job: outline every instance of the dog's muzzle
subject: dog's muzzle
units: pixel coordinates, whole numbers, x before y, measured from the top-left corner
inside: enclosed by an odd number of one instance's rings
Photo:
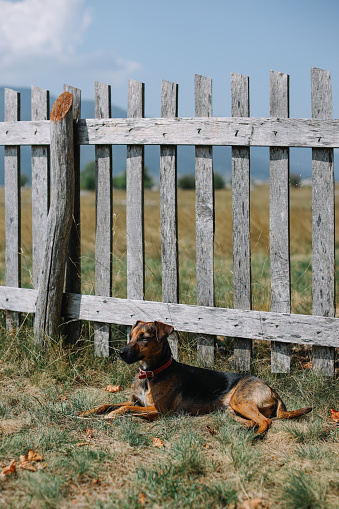
[[[137,353],[135,352],[127,345],[128,346],[126,346],[120,350],[119,354],[121,359],[128,364],[134,363],[135,362],[139,360]]]

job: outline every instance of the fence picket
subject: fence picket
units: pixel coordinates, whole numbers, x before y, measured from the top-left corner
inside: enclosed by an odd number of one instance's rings
[[[195,206],[196,212],[196,269],[197,291],[197,305],[214,306],[214,198],[213,165],[212,146],[195,146],[195,190],[196,202]],[[203,76],[195,75],[195,113],[196,117],[212,117],[212,79]],[[214,361],[215,336],[204,335],[198,339],[198,354],[202,361],[207,365],[212,365]]]
[[[179,299],[178,258],[178,236],[177,213],[177,147],[164,145],[160,147],[160,205],[161,227],[162,282],[162,302],[177,303]],[[161,91],[161,117],[169,118],[178,116],[178,85],[167,81],[163,79]],[[178,360],[178,342],[174,333],[169,338],[173,357]]]
[[[334,174],[333,149],[325,149],[313,148],[312,153],[312,214],[313,282],[312,288],[313,300],[312,310],[314,315],[333,317],[335,313],[335,278],[334,205]],[[332,94],[330,72],[312,67],[311,75],[312,118],[323,119],[332,118]],[[325,375],[334,376],[335,348],[313,346],[313,369]]]
[[[246,147],[236,147],[232,146],[232,204],[233,226],[233,278],[234,308],[251,310],[251,265],[250,242],[250,149]],[[249,78],[240,74],[232,73],[231,78],[232,112],[232,116],[243,117],[249,117]],[[234,357],[236,369],[243,371],[250,371],[252,347],[252,340],[245,338],[234,338]]]
[[[112,282],[112,181],[112,145],[101,145],[95,147],[96,173],[96,223],[95,246],[95,294],[102,296],[111,296]],[[95,81],[95,114],[96,118],[111,118],[111,86]],[[94,346],[95,354],[101,356],[109,356],[111,348],[111,329],[108,324],[100,323],[94,323]]]
[[[6,248],[5,254],[6,264],[6,285],[13,287],[21,287],[21,203],[20,180],[20,146],[5,146],[5,158],[4,162],[5,174],[5,214]],[[5,121],[10,122],[15,122],[20,120],[20,93],[10,89],[5,89]],[[6,325],[8,330],[19,327],[20,313],[13,313],[7,312]]]
[[[65,292],[63,298],[64,318],[70,321],[65,331],[72,342],[79,337],[81,319],[95,321],[95,353],[106,356],[110,353],[110,322],[129,326],[138,319],[167,321],[178,329],[198,334],[198,354],[206,365],[214,364],[215,334],[233,336],[235,340],[235,362],[237,370],[250,370],[252,339],[271,341],[271,372],[288,372],[290,368],[290,342],[313,346],[313,369],[329,376],[334,375],[334,352],[338,344],[335,305],[334,180],[333,147],[339,147],[337,132],[339,120],[332,120],[332,92],[329,72],[312,68],[312,119],[289,119],[288,75],[271,71],[270,118],[249,118],[249,77],[232,73],[232,118],[212,118],[212,80],[202,76],[195,76],[195,118],[178,118],[178,85],[162,81],[161,119],[144,119],[144,83],[129,80],[128,119],[110,119],[110,86],[95,82],[96,119],[72,120],[80,118],[80,90],[66,85],[63,89],[73,94],[73,115],[69,108],[59,128],[48,120],[48,92],[32,86],[32,121],[20,122],[19,93],[5,90],[5,122],[0,124],[0,143],[5,146],[6,287],[0,287],[0,309],[8,309],[7,328],[19,326],[19,312],[36,312],[35,336],[38,343],[42,341],[44,331],[51,335],[59,321],[63,289],[67,239],[72,222],[71,241],[68,248]],[[312,147],[312,173],[313,316],[291,315],[289,231],[289,149],[293,146]],[[270,238],[271,260],[271,312],[251,311],[250,196],[250,146],[270,146]],[[234,309],[214,308],[214,199],[212,145],[228,145],[232,147],[232,181]],[[196,181],[196,240],[197,306],[178,304],[177,153],[177,144],[195,146]],[[145,282],[144,229],[144,148],[146,144],[160,145],[160,195],[162,270],[162,303],[144,301]],[[81,296],[80,259],[80,144],[96,144],[96,296]],[[127,144],[127,162],[126,173],[127,299],[111,298],[112,274],[112,144]],[[20,285],[21,256],[20,233],[20,144],[32,146],[33,284],[39,290],[21,290]],[[49,147],[53,153],[51,168],[57,176],[50,176],[52,201],[49,215]],[[56,244],[43,242],[44,233],[48,229],[50,238],[59,238]],[[174,358],[178,355],[178,341],[170,339]],[[76,189],[73,195],[73,167]],[[39,288],[39,269],[42,264],[41,279]],[[44,260],[41,253],[45,244]]]
[[[143,300],[144,296],[145,263],[144,260],[144,199],[143,187],[144,165],[144,146],[140,145],[127,145],[127,152],[126,179],[126,225],[127,247],[127,297],[133,299]],[[144,116],[144,84],[133,80],[129,80],[128,97],[128,117],[137,118]]]
[[[289,228],[289,149],[273,147],[270,150],[270,252],[271,274],[271,308],[272,312],[290,313],[291,307],[290,280],[290,252],[289,245],[290,241]],[[270,116],[280,118],[289,117],[289,75],[271,71],[270,76]],[[290,345],[284,343],[271,341],[271,373],[285,373],[290,371]]]
[[[80,212],[80,147],[74,144],[74,208],[72,226],[67,256],[65,286],[65,291],[73,293],[81,293],[81,243]],[[78,339],[80,335],[81,325],[80,321],[68,321],[68,317],[65,317],[65,322],[64,330],[68,343],[75,343]],[[64,92],[70,92],[73,96],[73,119],[81,119],[81,90],[70,85],[64,84]]]
[[[42,261],[45,248],[45,240],[47,228],[47,217],[49,208],[50,190],[50,149],[49,145],[43,146],[32,145],[32,244],[33,272],[33,287],[38,288]],[[40,120],[48,120],[50,107],[49,100],[49,91],[33,86],[31,90],[31,118],[33,121]]]

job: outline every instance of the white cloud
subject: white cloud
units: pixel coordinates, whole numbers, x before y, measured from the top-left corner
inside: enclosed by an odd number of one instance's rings
[[[119,84],[132,72],[140,67],[139,63],[122,59],[112,51],[104,50],[81,54],[81,44],[85,36],[86,30],[91,22],[91,11],[85,7],[85,0],[0,0],[0,77],[1,83],[6,85],[25,86],[36,85],[48,88],[60,88],[60,83],[67,82],[85,89],[96,80],[105,81],[112,84]]]
[[[89,12],[83,8],[84,0],[24,0],[17,2],[13,2],[6,0],[0,0],[0,51],[2,63],[8,66],[14,60],[19,61],[29,58],[40,57],[59,58],[65,53],[74,53],[77,46],[81,40],[85,30],[91,21]]]

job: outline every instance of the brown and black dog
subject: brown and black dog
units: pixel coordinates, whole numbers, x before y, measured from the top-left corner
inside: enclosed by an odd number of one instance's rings
[[[244,374],[220,372],[191,366],[178,362],[172,358],[167,337],[174,331],[172,326],[159,322],[147,322],[137,321],[131,331],[129,343],[119,352],[122,360],[129,364],[139,361],[139,372],[133,380],[131,388],[131,399],[125,403],[105,405],[80,413],[83,417],[93,414],[100,414],[110,411],[104,418],[112,418],[128,412],[150,419],[169,413],[183,412],[192,415],[205,414],[220,409],[228,410],[235,419],[249,427],[257,427],[257,433],[265,433],[271,424],[271,418],[294,418],[309,413],[313,408],[308,407],[292,411],[288,411],[278,394],[263,381],[253,376]]]

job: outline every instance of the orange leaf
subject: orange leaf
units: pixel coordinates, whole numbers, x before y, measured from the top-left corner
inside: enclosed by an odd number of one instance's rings
[[[94,433],[93,429],[89,428],[87,429],[86,430],[86,434],[88,438],[93,438],[94,434]]]
[[[56,399],[55,401],[63,401],[68,400],[67,396],[63,395],[59,395]]]
[[[139,495],[139,500],[141,504],[141,505],[145,505],[146,501],[146,494],[144,492],[140,492]]]
[[[36,472],[36,468],[34,467],[30,461],[25,461],[18,463],[17,467],[28,470],[35,472]]]
[[[331,415],[332,420],[337,423],[339,422],[339,411],[333,410],[335,409],[330,409]]]
[[[111,393],[113,393],[118,392],[122,390],[121,386],[117,386],[109,385],[105,388],[105,391],[107,391]]]
[[[265,507],[261,498],[255,498],[253,499],[244,501],[242,505],[239,507],[242,509],[259,509]]]
[[[161,448],[165,446],[164,442],[160,439],[158,437],[154,437],[152,438],[153,442],[153,446],[156,447]]]
[[[305,369],[309,369],[308,370],[312,369],[312,361],[310,361],[302,363],[302,367]]]
[[[38,453],[34,452],[33,450],[29,450],[27,455],[26,456],[26,460],[31,461],[38,462],[42,460],[42,456]],[[21,460],[21,455],[20,457],[20,462]]]
[[[14,458],[7,467],[3,468],[2,473],[3,476],[16,472],[16,462]]]

